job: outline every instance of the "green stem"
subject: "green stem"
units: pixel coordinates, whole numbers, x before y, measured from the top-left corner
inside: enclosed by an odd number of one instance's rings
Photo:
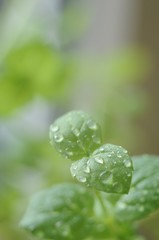
[[[95,191],[96,196],[100,203],[102,208],[105,215],[108,215],[108,210],[105,205],[102,197],[99,191]]]

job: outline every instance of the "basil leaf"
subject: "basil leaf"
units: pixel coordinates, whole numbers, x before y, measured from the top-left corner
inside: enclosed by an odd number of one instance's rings
[[[54,122],[50,127],[50,141],[52,145],[54,145],[58,152],[63,156],[72,160],[77,160],[83,157],[88,156],[97,148],[100,146],[101,142],[101,130],[99,125],[87,114],[81,111],[72,111],[61,117]]]
[[[31,232],[36,236],[40,238],[47,239],[55,239],[66,240],[83,239],[87,234],[91,234],[94,223],[92,216],[94,201],[93,195],[86,189],[82,186],[74,184],[64,183],[66,184],[59,184],[54,187],[40,192],[34,195],[32,198],[28,208],[22,220],[20,225],[24,228]]]
[[[159,156],[147,155],[143,155],[141,156],[136,156],[132,158],[134,166],[134,174],[132,180],[132,185],[129,194],[121,197],[117,204],[116,209],[116,214],[119,219],[119,220],[126,221],[132,221],[140,219],[146,217],[153,212],[158,209],[159,209]]]
[[[109,144],[107,144],[102,146],[98,149],[88,158],[84,158],[80,160],[73,162],[71,166],[71,173],[74,178],[75,176],[77,180],[82,183],[89,187],[92,187],[98,190],[110,193],[128,193],[130,187],[132,175],[133,168],[131,159],[127,153],[127,150],[126,150],[120,146]]]

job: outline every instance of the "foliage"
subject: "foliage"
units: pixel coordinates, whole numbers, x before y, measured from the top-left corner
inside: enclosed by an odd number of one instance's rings
[[[130,240],[140,239],[140,237],[135,235],[134,225],[137,220],[144,218],[159,208],[159,179],[158,175],[159,165],[159,157],[148,155],[138,156],[130,158],[125,149],[119,146],[110,144],[106,144],[100,147],[97,144],[95,152],[94,148],[90,148],[91,142],[94,147],[94,134],[100,138],[99,125],[86,113],[77,111],[73,111],[59,118],[50,128],[50,139],[60,153],[64,154],[65,149],[70,151],[71,160],[73,160],[71,167],[71,174],[82,184],[86,187],[75,184],[64,183],[43,191],[37,194],[33,197],[26,213],[21,222],[21,226],[27,229],[40,238],[45,239],[64,239],[68,240],[79,239],[106,239],[121,240],[132,239]],[[83,148],[81,148],[82,156],[79,150],[79,146],[83,146],[85,139],[89,139],[89,144],[84,144],[84,151],[82,152]],[[77,144],[77,153],[79,152],[79,159],[77,160],[76,148],[72,149],[72,144]],[[88,153],[83,157],[84,152]]]
[[[12,50],[6,57],[3,63],[3,71],[1,71],[0,78],[1,85],[0,92],[0,115],[4,115],[12,113],[16,108],[22,106],[28,102],[32,100],[37,96],[41,96],[46,99],[53,100],[58,99],[60,95],[61,97],[66,94],[66,88],[70,88],[68,84],[71,84],[71,77],[73,73],[73,69],[70,62],[66,62],[59,52],[55,50],[51,49],[51,47],[47,46],[42,42],[38,41],[34,41],[26,44],[22,46]],[[8,92],[8,94],[5,93]]]

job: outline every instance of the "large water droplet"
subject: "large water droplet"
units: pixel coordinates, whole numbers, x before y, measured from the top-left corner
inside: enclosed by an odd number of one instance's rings
[[[91,120],[90,119],[87,123],[88,127],[93,130],[96,130],[98,127],[96,123]]]
[[[89,168],[88,164],[84,170],[85,173],[90,173],[90,166]]]
[[[122,156],[120,152],[117,152],[117,156],[118,158],[122,158]]]
[[[80,182],[85,183],[87,181],[86,177],[83,176],[79,176],[78,179]]]
[[[57,125],[51,125],[51,131],[56,132],[60,129],[59,128]]]
[[[73,168],[72,166],[70,169],[72,177],[75,177],[76,175],[76,173],[74,169]]]
[[[102,164],[104,163],[104,160],[103,159],[99,157],[95,157],[94,159],[97,163]]]
[[[113,182],[113,174],[110,174],[110,175],[103,179],[102,182],[104,184],[111,185]]]
[[[101,147],[100,150],[102,152],[104,152],[105,148],[104,150],[104,147]]]
[[[108,171],[105,171],[100,174],[101,182],[104,184],[108,184],[109,185],[113,183],[113,177],[112,173]]]
[[[125,168],[126,167],[128,168],[131,167],[131,161],[128,159],[124,161]]]
[[[71,169],[72,168],[74,170],[78,169],[77,168],[77,165],[72,165]]]
[[[57,141],[58,143],[63,141],[64,138],[62,134],[58,133],[60,134],[56,134],[54,137],[56,143]]]
[[[100,138],[98,136],[94,135],[92,137],[94,143],[100,144],[101,142]]]
[[[110,157],[113,155],[110,153],[109,152],[107,156]]]
[[[90,164],[90,160],[88,160],[87,163],[88,166]]]
[[[128,153],[128,152],[125,148],[123,151],[124,153]]]
[[[73,128],[72,131],[74,134],[74,135],[78,137],[80,135],[80,131],[76,128]]]

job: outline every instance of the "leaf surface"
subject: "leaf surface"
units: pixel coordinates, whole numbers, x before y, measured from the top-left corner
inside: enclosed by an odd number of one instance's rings
[[[40,192],[34,195],[32,198],[28,208],[21,222],[21,226],[31,232],[35,235],[40,238],[47,239],[58,239],[62,240],[79,239],[84,239],[85,235],[90,234],[94,222],[91,217],[93,209],[94,201],[93,195],[86,189],[82,186],[74,184],[64,183],[66,184],[59,184],[54,187]]]
[[[99,125],[88,114],[82,111],[72,111],[57,119],[50,127],[50,141],[52,145],[54,145],[57,150],[63,157],[68,158],[72,160],[77,160],[83,157],[88,156],[97,148],[100,146],[101,142],[101,130]]]
[[[132,162],[126,150],[120,146],[109,144],[105,144],[95,151],[93,153],[90,157],[84,158],[80,160],[73,162],[71,166],[71,172],[73,177],[76,177],[77,180],[87,186],[92,187],[98,190],[110,193],[128,193],[130,187],[133,169]]]
[[[132,221],[140,219],[146,217],[153,212],[159,208],[159,156],[147,155],[144,155],[140,156],[136,156],[132,158],[134,166],[134,172],[132,180],[132,185],[129,194],[121,197],[116,206],[116,213],[119,220],[126,221]]]

